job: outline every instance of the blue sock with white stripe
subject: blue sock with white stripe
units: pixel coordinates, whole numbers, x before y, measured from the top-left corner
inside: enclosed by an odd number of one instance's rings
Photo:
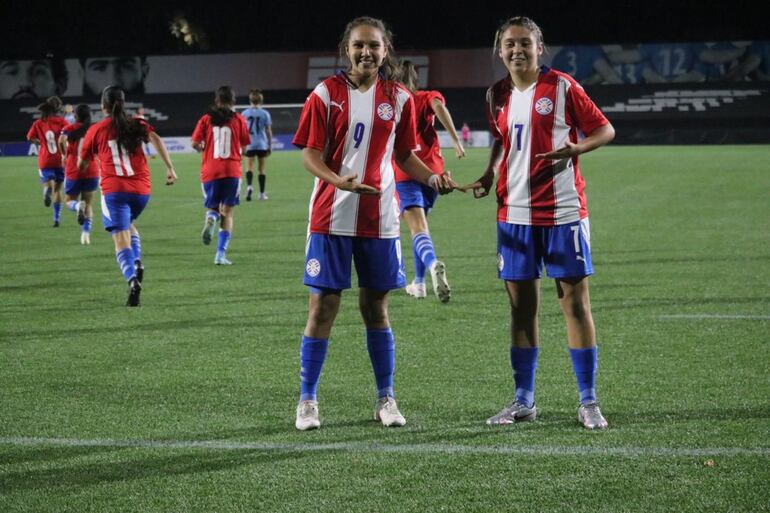
[[[598,348],[595,346],[591,348],[581,349],[569,349],[577,382],[581,404],[587,402],[596,400],[595,380],[598,363]]]
[[[73,200],[66,202],[68,210],[72,211],[73,212],[77,212],[78,208],[78,203],[80,202]]]
[[[301,392],[300,401],[310,400],[314,401],[317,400],[317,388],[324,362],[326,357],[328,346],[328,339],[323,339],[304,336],[302,338],[300,353],[301,367],[300,377],[301,379]]]
[[[395,343],[393,334],[390,328],[383,329],[366,329],[367,346],[375,377],[378,393],[378,398],[382,398],[387,396],[394,397],[393,386],[393,378],[395,371]]]
[[[136,277],[134,265],[134,254],[132,248],[126,248],[116,253],[117,262],[126,281],[130,281],[131,279]]]
[[[220,230],[218,234],[217,255],[219,257],[224,257],[228,248],[229,243],[231,236],[231,232],[224,230]]]
[[[422,276],[422,281],[424,281],[425,269],[430,269],[431,266],[436,259],[435,251],[432,239],[428,233],[424,232],[418,232],[413,239],[413,250],[416,256],[415,261],[416,272],[417,276]],[[421,273],[418,273],[419,270],[417,262],[419,260],[422,266]]]
[[[414,239],[413,240],[413,251],[415,270],[415,277],[413,281],[416,283],[425,283],[425,273],[426,269],[421,259]]]
[[[87,217],[83,225],[82,230],[83,232],[90,233],[91,231],[92,223],[92,219],[89,217]]]
[[[514,376],[515,388],[515,399],[531,408],[534,404],[535,378],[539,351],[539,347],[522,348],[511,346],[510,351],[510,358]]]
[[[220,216],[219,212],[212,210],[208,209],[206,213],[206,217],[209,218],[213,218],[215,222],[219,220]]]
[[[60,221],[62,206],[60,202],[57,202],[53,203],[53,218],[55,222],[59,222]]]
[[[142,258],[141,240],[138,233],[131,233],[131,245],[135,260],[141,260]]]

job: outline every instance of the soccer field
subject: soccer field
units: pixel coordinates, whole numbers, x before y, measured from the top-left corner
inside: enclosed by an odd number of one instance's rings
[[[43,206],[34,158],[0,158],[0,495],[0,512],[135,512],[372,511],[383,512],[482,511],[627,512],[636,511],[770,511],[770,147],[766,146],[608,147],[581,157],[588,193],[595,270],[591,295],[599,343],[598,393],[611,429],[590,433],[576,423],[577,393],[553,281],[542,280],[541,350],[537,381],[538,421],[493,429],[483,422],[512,397],[507,296],[496,274],[495,201],[456,193],[441,198],[430,219],[438,256],[446,263],[454,295],[449,305],[392,292],[390,314],[397,345],[396,394],[408,424],[400,429],[387,429],[371,420],[375,387],[354,290],[344,293],[319,390],[322,429],[299,433],[293,427],[299,384],[299,344],[306,317],[307,291],[301,282],[311,177],[302,167],[299,152],[277,152],[268,161],[268,202],[243,202],[236,212],[229,267],[213,266],[214,248],[199,242],[203,218],[197,155],[172,155],[180,182],[164,187],[162,163],[153,159],[154,193],[139,222],[146,269],[141,308],[125,308],[126,288],[97,209],[91,246],[81,246],[75,214],[65,211],[61,228],[51,229],[51,211]],[[462,162],[446,157],[458,183],[474,181],[484,168],[488,150],[474,149]],[[412,276],[411,245],[406,231],[403,241],[408,275]]]

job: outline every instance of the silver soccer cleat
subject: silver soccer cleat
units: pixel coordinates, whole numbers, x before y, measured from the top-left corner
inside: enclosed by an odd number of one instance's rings
[[[601,412],[599,404],[597,401],[590,401],[580,405],[577,414],[578,420],[586,429],[605,429],[608,427],[608,423]]]
[[[306,400],[300,402],[297,407],[295,425],[296,429],[302,431],[320,428],[320,423],[318,405],[318,401]]]
[[[532,421],[536,419],[537,412],[534,403],[531,408],[516,400],[505,406],[500,412],[486,420],[486,425],[506,425],[519,422]]]
[[[399,410],[394,398],[387,396],[379,399],[375,405],[374,414],[374,420],[381,422],[385,427],[400,427],[406,425],[406,420]]]
[[[451,290],[447,280],[446,271],[446,267],[444,263],[438,260],[436,260],[431,266],[430,271],[433,284],[434,292],[438,298],[443,303],[448,303],[451,297]]]

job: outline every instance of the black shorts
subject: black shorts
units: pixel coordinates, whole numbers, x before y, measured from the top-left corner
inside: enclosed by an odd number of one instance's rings
[[[266,150],[246,150],[245,156],[250,157],[255,157],[253,156],[262,157],[266,157],[270,151]]]

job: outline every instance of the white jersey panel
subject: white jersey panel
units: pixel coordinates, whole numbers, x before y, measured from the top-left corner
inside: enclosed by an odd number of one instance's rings
[[[508,108],[508,131],[511,142],[510,151],[507,162],[508,175],[507,180],[507,206],[506,222],[513,224],[523,224],[527,225],[531,223],[530,212],[530,180],[529,171],[530,167],[531,127],[532,104],[535,91],[535,83],[525,91],[519,91],[514,88],[511,92]]]

